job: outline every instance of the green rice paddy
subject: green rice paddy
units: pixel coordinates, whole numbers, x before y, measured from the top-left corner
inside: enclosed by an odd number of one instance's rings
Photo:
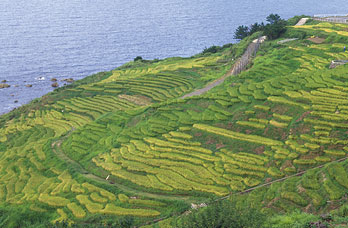
[[[334,69],[328,69],[332,60],[347,59],[348,55],[343,49],[348,26],[325,23],[316,23],[299,27],[291,27],[288,36],[299,31],[306,32],[307,37],[318,36],[326,40],[318,44],[305,39],[288,42],[280,45],[275,41],[266,41],[248,69],[239,75],[228,78],[223,84],[202,95],[184,99],[179,98],[224,75],[233,66],[233,61],[253,38],[248,38],[237,45],[229,46],[214,54],[197,55],[190,58],[170,58],[165,60],[129,63],[110,72],[97,74],[55,91],[27,105],[0,117],[0,204],[3,209],[21,207],[41,215],[51,223],[66,221],[70,223],[83,223],[94,216],[101,224],[103,219],[132,217],[134,224],[138,225],[158,219],[180,214],[189,209],[192,202],[199,203],[256,188],[242,196],[244,203],[256,206],[266,213],[273,214],[291,212],[296,209],[314,213],[330,212],[347,204],[346,194],[348,189],[348,163],[344,160],[348,152],[348,66],[340,66]],[[281,178],[285,180],[272,183]]]

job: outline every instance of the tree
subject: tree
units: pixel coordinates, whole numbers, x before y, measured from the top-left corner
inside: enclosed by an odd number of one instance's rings
[[[282,20],[279,20],[279,21],[273,24],[267,24],[264,29],[264,33],[270,40],[279,38],[285,31],[286,33],[286,21]]]
[[[140,56],[136,56],[138,57],[134,58],[134,62],[138,61],[142,61],[144,59]]]
[[[265,26],[263,22],[261,24],[257,23],[255,23],[250,26],[249,33],[250,35],[254,33],[259,31],[263,31],[264,30],[264,26]]]
[[[270,39],[276,39],[280,37],[285,31],[286,33],[286,28],[287,22],[281,18],[278,14],[270,14],[265,20],[269,23],[266,25],[263,23],[260,24],[258,23],[251,24],[250,27],[246,26],[239,26],[236,30],[234,36],[234,38],[240,40],[256,32],[263,31],[264,35],[265,35]]]
[[[249,34],[249,27],[242,25],[243,26],[239,26],[236,30],[234,36],[235,39],[241,40],[248,36]]]
[[[286,33],[286,28],[287,22],[281,18],[278,14],[271,14],[265,19],[270,23],[266,25],[264,29],[264,34],[270,39],[276,39],[280,37],[285,31]]]
[[[279,22],[281,20],[282,20],[280,16],[277,14],[270,14],[270,15],[266,17],[266,21],[270,23],[271,24],[275,24]]]

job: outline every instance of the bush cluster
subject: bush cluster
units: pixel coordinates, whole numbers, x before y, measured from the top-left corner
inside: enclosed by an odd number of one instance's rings
[[[260,31],[265,35],[271,40],[279,38],[281,35],[287,31],[286,27],[287,23],[285,20],[281,19],[281,17],[277,14],[271,14],[266,18],[267,24],[261,23],[255,23],[249,26],[242,25],[237,28],[235,32],[234,38],[240,40],[244,39],[244,38],[253,34]]]

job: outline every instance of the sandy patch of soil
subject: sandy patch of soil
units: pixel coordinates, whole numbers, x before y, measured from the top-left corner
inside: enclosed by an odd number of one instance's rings
[[[325,39],[317,37],[313,37],[315,38],[308,38],[307,40],[314,42],[312,43],[320,44],[324,42],[325,40]]]

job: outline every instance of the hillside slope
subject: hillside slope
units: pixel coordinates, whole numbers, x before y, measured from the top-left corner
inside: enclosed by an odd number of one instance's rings
[[[199,203],[247,190],[254,187],[309,170],[301,177],[294,177],[260,188],[245,195],[247,203],[253,204],[270,214],[298,209],[316,213],[326,212],[337,208],[346,202],[348,162],[343,161],[348,152],[347,130],[348,126],[348,69],[346,65],[329,70],[331,60],[343,60],[348,58],[348,53],[342,51],[345,45],[348,26],[325,23],[289,28],[285,38],[301,36],[306,38],[280,44],[275,41],[266,41],[247,71],[228,79],[221,85],[202,95],[184,99],[180,97],[224,75],[233,65],[233,60],[242,54],[249,42],[257,36],[247,38],[237,45],[223,47],[215,53],[202,54],[189,58],[171,58],[159,61],[138,61],[127,64],[111,72],[97,74],[55,91],[31,103],[0,118],[0,198],[3,214],[10,216],[10,220],[2,219],[2,223],[9,227],[22,222],[24,226],[42,221],[90,224],[112,223],[124,226],[131,224],[139,225],[147,221],[179,214],[188,209],[191,203]],[[324,39],[305,39],[312,36],[317,36]],[[31,221],[24,219],[29,215],[33,216]],[[14,214],[20,215],[17,220],[13,219]]]

